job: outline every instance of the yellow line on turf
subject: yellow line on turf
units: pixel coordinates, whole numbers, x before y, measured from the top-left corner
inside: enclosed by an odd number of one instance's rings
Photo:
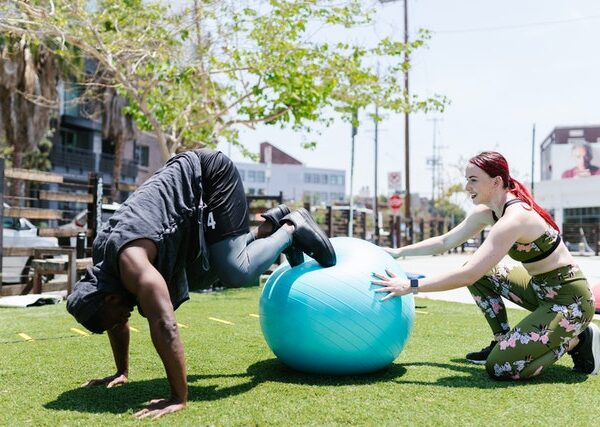
[[[250,318],[251,317],[259,318],[259,315],[255,314],[249,314]]]
[[[139,330],[131,326],[129,326],[130,331],[137,332],[139,332]]]
[[[425,311],[415,310],[416,313],[421,314],[429,314],[429,313]]]
[[[23,339],[26,341],[33,341],[33,338],[24,333],[19,333],[18,335]]]
[[[234,325],[234,323],[224,320],[212,317],[208,317],[209,320],[211,320],[222,323],[230,325]]]
[[[188,326],[184,324],[181,323],[177,323],[177,325],[181,328],[188,328]]]
[[[88,336],[90,335],[86,332],[82,330],[75,328],[70,328],[71,331],[81,335],[84,336]]]

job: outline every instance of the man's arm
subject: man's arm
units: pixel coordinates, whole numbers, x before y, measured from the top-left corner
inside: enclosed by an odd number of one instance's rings
[[[111,346],[116,367],[116,373],[107,377],[95,379],[93,379],[84,384],[86,387],[102,385],[106,385],[107,388],[111,388],[128,382],[129,346],[130,337],[129,322],[124,322],[126,323],[118,324],[113,328],[109,329],[107,332]]]
[[[153,242],[146,240],[137,240],[126,246],[121,252],[119,262],[122,282],[126,289],[137,297],[138,302],[147,318],[154,346],[163,363],[171,390],[171,395],[169,399],[159,399],[151,401],[147,407],[135,414],[139,417],[151,416],[156,418],[168,413],[183,409],[186,405],[188,395],[184,352],[168,290],[165,280],[152,263],[156,256],[156,248]]]
[[[184,350],[179,333],[176,320],[167,289],[162,277],[156,272],[159,277],[155,277],[152,284],[142,283],[137,295],[139,303],[147,317],[153,343],[163,363],[171,388],[171,397],[184,403],[187,401],[187,386]]]
[[[129,349],[130,335],[129,322],[124,322],[126,323],[116,325],[115,327],[107,331],[112,350],[117,372],[117,374],[128,377],[129,358]]]

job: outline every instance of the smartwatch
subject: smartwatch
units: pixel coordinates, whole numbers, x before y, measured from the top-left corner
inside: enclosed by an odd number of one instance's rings
[[[418,293],[418,289],[419,283],[418,279],[410,279],[410,285],[412,292],[412,294],[416,295]]]

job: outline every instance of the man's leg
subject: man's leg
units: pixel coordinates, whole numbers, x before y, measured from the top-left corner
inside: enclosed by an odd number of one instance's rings
[[[283,251],[291,245],[292,241],[293,226],[285,224],[269,237],[254,239],[252,233],[229,237],[209,246],[209,252],[211,268],[215,270],[220,280],[231,286],[240,286],[256,282],[262,273],[266,271]]]

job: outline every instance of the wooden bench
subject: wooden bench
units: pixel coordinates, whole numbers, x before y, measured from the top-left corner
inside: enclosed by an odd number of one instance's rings
[[[79,272],[83,271],[92,261],[76,261],[76,249],[69,246],[74,238],[84,232],[87,239],[87,247],[91,248],[97,227],[100,222],[102,199],[102,181],[96,174],[89,174],[87,182],[75,181],[70,177],[54,173],[12,168],[4,168],[4,161],[0,158],[0,262],[1,278],[8,277],[7,281],[0,282],[0,295],[11,295],[42,292],[42,285],[45,290],[64,290],[71,291]],[[31,241],[31,246],[25,246],[27,235],[9,243],[3,240],[4,217],[10,217],[16,231],[22,230],[17,226],[23,217],[37,227],[37,235],[41,237],[52,237],[64,240],[59,248],[51,241]],[[62,223],[68,223],[76,214],[87,209],[87,227],[61,227]],[[12,270],[5,270],[2,260],[9,257],[27,258],[27,263],[17,271],[14,266],[22,261],[9,262]],[[43,278],[58,274],[67,276],[67,282],[54,281],[44,284]],[[5,195],[5,188],[21,188],[25,190]],[[14,284],[17,277],[20,283]]]
[[[18,294],[25,295],[29,293],[39,294],[43,291],[49,291],[66,290],[67,294],[71,293],[73,286],[78,279],[79,275],[92,265],[92,258],[76,258],[76,249],[69,247],[61,247],[57,248],[18,248],[14,248],[11,252],[15,254],[24,255],[33,257],[31,264],[32,275],[30,280],[24,285],[20,284],[14,285],[4,285],[2,291],[2,295],[13,295]],[[51,286],[43,286],[43,277],[50,275],[67,275],[67,282],[63,282],[55,283]]]
[[[72,290],[73,286],[78,279],[80,274],[84,272],[87,268],[92,265],[92,257],[86,258],[76,259],[76,248],[41,248],[39,249],[34,249],[34,258],[31,264],[33,272],[32,280],[22,289],[21,294],[33,293],[38,294],[42,292],[43,276],[52,275],[67,275],[66,289],[68,295]],[[44,258],[50,256],[55,258]],[[64,285],[58,285],[63,287]]]

